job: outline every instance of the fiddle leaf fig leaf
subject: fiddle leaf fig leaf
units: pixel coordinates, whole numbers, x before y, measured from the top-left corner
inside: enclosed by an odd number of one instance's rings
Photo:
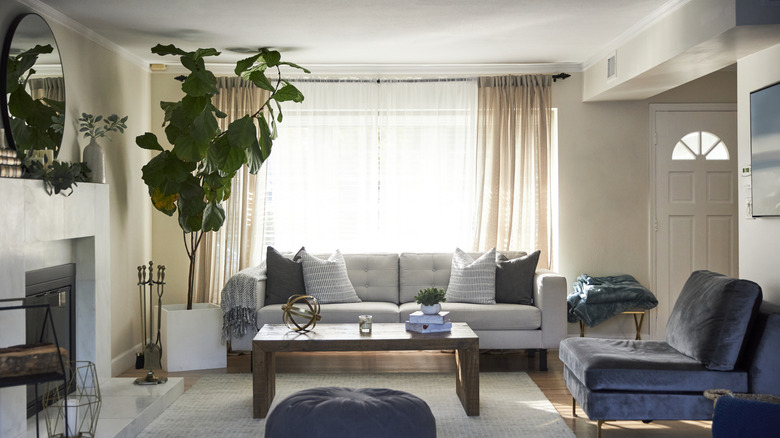
[[[193,121],[190,132],[194,141],[198,144],[204,145],[206,147],[199,147],[199,151],[201,149],[205,150],[208,146],[209,143],[220,131],[218,123],[216,119],[210,111],[204,111],[197,116]]]
[[[203,222],[202,229],[205,231],[218,231],[224,222],[225,218],[225,212],[222,206],[217,203],[212,202],[207,204],[203,213]]]
[[[238,61],[234,70],[235,74],[243,77],[243,73],[247,71],[252,68],[256,61],[260,58],[261,54],[259,53],[252,56]]]
[[[206,96],[202,96],[196,97],[187,95],[182,98],[181,105],[182,110],[185,115],[190,118],[194,118],[204,112],[210,104],[210,97]]]
[[[201,157],[200,149],[192,137],[188,135],[182,134],[175,138],[174,146],[172,152],[180,159],[184,161],[195,162],[200,161]]]
[[[269,157],[271,153],[272,143],[272,137],[271,133],[269,129],[268,123],[264,116],[261,114],[258,121],[260,128],[260,135],[258,141],[260,145],[261,157],[263,162]]]
[[[142,135],[136,137],[136,144],[143,149],[160,151],[164,151],[163,147],[159,143],[156,135],[147,132]]]
[[[252,117],[248,115],[244,115],[243,117],[232,122],[228,127],[227,136],[231,147],[244,150],[253,142],[256,137],[256,129]]]
[[[264,59],[267,66],[272,67],[279,65],[280,60],[281,56],[280,52],[273,50],[264,50],[262,55]]]
[[[173,111],[181,106],[183,102],[169,102],[161,101],[160,106],[163,110],[165,114],[164,121],[162,126],[163,126],[170,121],[172,117]]]
[[[258,87],[270,91],[275,91],[273,86],[265,75],[263,71],[256,70],[249,74],[249,80],[253,83]]]
[[[311,71],[301,66],[291,62],[280,62],[279,65],[286,65],[294,68],[299,69],[308,74],[312,72]]]
[[[304,98],[303,94],[294,86],[288,83],[271,96],[278,102],[291,101],[298,103],[303,102]]]
[[[177,55],[182,56],[188,53],[178,48],[171,44],[167,45],[158,44],[151,49],[152,53],[162,56],[173,55]]]
[[[171,217],[176,210],[176,202],[179,196],[178,193],[167,195],[163,194],[161,190],[155,187],[156,188],[150,188],[150,196],[154,207],[158,210],[164,213]]]
[[[198,48],[193,54],[194,58],[197,59],[201,59],[208,56],[216,56],[220,55],[221,52],[218,51],[214,48]]]
[[[182,90],[188,95],[197,97],[202,96],[217,94],[216,81],[216,77],[210,71],[203,69],[205,70],[194,71],[185,79],[182,85]]]

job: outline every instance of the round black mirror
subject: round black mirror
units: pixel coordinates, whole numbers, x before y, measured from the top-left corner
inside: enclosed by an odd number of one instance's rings
[[[35,156],[47,156],[49,160],[57,156],[61,146],[65,117],[65,91],[63,71],[60,55],[53,33],[43,18],[36,14],[25,14],[16,18],[12,23],[4,41],[2,53],[2,70],[5,76],[1,83],[3,97],[0,112],[9,148],[16,149],[20,158]]]

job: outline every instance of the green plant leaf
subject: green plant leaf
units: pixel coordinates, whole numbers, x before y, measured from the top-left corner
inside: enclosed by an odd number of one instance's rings
[[[308,74],[309,73],[311,73],[311,71],[301,66],[291,62],[280,62],[279,65],[286,65],[294,68],[299,69]]]
[[[272,98],[278,102],[291,101],[298,103],[303,102],[304,96],[297,88],[292,85],[288,83],[280,89],[275,93],[273,94]]]
[[[252,56],[238,61],[234,70],[234,73],[239,76],[242,76],[242,74],[251,68],[260,57],[262,55],[259,53]]]
[[[181,106],[183,102],[169,102],[161,101],[160,106],[163,110],[165,114],[164,121],[162,125],[163,126],[170,121],[172,117],[173,111]]]
[[[208,203],[203,213],[203,222],[202,229],[205,231],[218,231],[224,222],[225,218],[225,212],[221,205],[213,202],[212,203]]]
[[[244,115],[243,117],[234,121],[228,126],[227,135],[231,147],[244,150],[256,139],[256,128],[252,117],[248,115]]]
[[[182,90],[188,95],[197,97],[202,96],[212,95],[217,93],[216,82],[216,78],[213,73],[207,70],[202,70],[198,71],[193,71],[184,81],[182,85]]]
[[[136,137],[136,144],[140,147],[144,149],[151,150],[164,151],[163,147],[159,143],[156,135],[147,132],[142,135]]]
[[[167,45],[158,44],[152,48],[151,52],[161,56],[174,55],[178,55],[182,56],[188,54],[184,50],[180,49],[175,46],[171,44]]]
[[[174,143],[172,151],[180,160],[191,162],[197,162],[201,160],[202,156],[200,147],[190,135],[183,133],[176,137]]]
[[[214,48],[200,48],[193,52],[193,56],[197,59],[201,59],[208,56],[217,56],[221,53]]]
[[[270,50],[264,49],[262,55],[264,59],[267,66],[272,67],[278,66],[280,61],[281,57],[280,52],[274,50]]]
[[[158,210],[171,217],[176,210],[176,202],[179,196],[178,193],[166,195],[158,188],[154,187],[155,188],[150,187],[150,196],[153,206]]]
[[[200,96],[196,97],[187,95],[182,98],[181,103],[181,107],[184,115],[189,118],[194,118],[203,113],[210,104],[211,100],[209,96]]]
[[[258,119],[258,123],[260,127],[260,135],[258,141],[260,145],[260,149],[263,163],[270,155],[272,147],[272,135],[269,129],[268,123],[264,116],[262,113]]]
[[[263,71],[256,70],[250,73],[249,80],[258,87],[270,91],[275,91],[273,86],[265,75]]]
[[[208,147],[211,140],[221,132],[217,120],[210,111],[202,111],[193,121],[190,131],[192,137],[195,143],[199,144],[199,152],[203,152]]]

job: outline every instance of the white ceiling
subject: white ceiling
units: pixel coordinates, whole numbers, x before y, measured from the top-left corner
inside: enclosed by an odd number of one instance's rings
[[[190,51],[203,46],[224,50],[231,47],[274,47],[282,51],[284,59],[304,65],[340,65],[349,64],[416,65],[447,64],[452,65],[543,64],[555,69],[569,65],[569,70],[580,70],[590,59],[603,54],[619,39],[635,31],[661,12],[685,0],[276,0],[29,0],[55,12],[84,26],[145,64],[178,62],[151,54],[150,48],[158,43],[173,44]],[[231,63],[246,56],[225,51],[215,62]]]

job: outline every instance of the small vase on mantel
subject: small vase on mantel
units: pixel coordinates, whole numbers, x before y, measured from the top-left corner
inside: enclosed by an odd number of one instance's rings
[[[97,141],[93,137],[89,144],[83,149],[83,161],[86,162],[91,171],[91,182],[98,183],[106,183],[105,174],[105,158],[103,149]]]

